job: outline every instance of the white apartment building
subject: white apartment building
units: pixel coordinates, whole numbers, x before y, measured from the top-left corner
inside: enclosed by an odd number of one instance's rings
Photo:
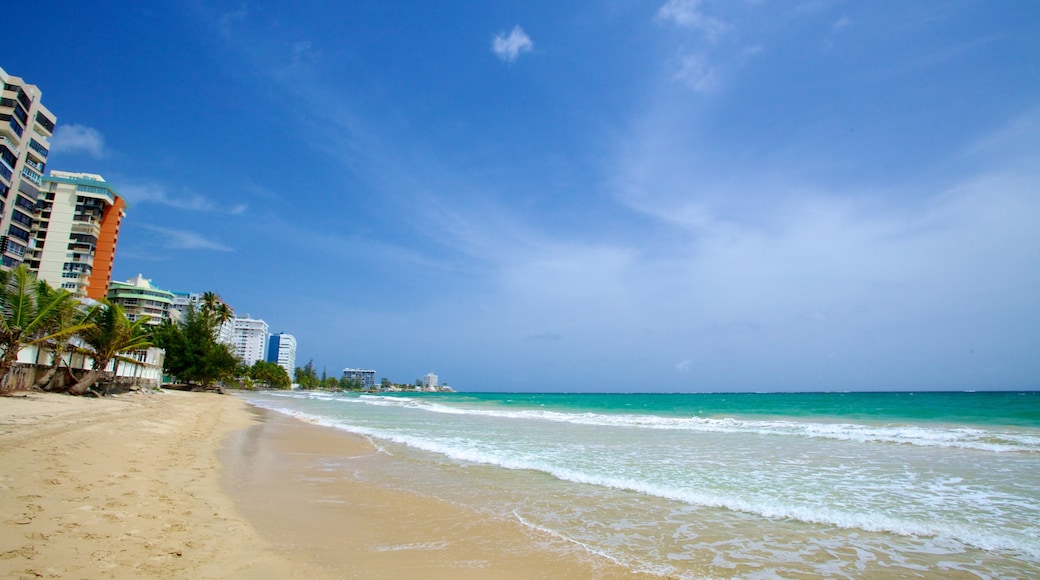
[[[241,317],[235,316],[233,328],[234,337],[233,346],[236,356],[243,361],[246,365],[251,366],[258,360],[264,360],[265,350],[268,341],[269,329],[268,325],[263,319],[253,319],[248,315]]]
[[[268,344],[267,361],[276,363],[284,368],[290,378],[294,377],[297,346],[296,337],[285,332],[271,335]]]
[[[438,386],[438,376],[433,373],[429,373],[424,376],[423,381],[423,386],[424,390],[435,390]]]
[[[360,380],[362,389],[373,389],[375,385],[375,378],[376,370],[371,370],[361,369],[345,368],[343,371],[343,377],[348,380]]]
[[[36,241],[31,238],[37,202],[49,153],[50,141],[55,129],[55,117],[42,103],[42,93],[38,87],[8,73],[0,67],[0,265],[5,271],[27,260],[26,252],[35,247]]]
[[[30,248],[24,259],[39,279],[47,281],[52,287],[64,288],[75,296],[99,299],[106,296],[110,286],[120,225],[125,213],[125,203],[113,187],[98,174],[51,171],[50,176],[44,177],[37,202],[36,221],[32,229],[34,246]]]

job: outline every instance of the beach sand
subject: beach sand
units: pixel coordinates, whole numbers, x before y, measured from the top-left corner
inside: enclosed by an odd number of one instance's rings
[[[354,475],[369,461],[393,461],[362,438],[253,408],[237,397],[200,393],[165,392],[94,399],[35,393],[23,398],[0,398],[0,577],[109,578],[612,578],[629,577],[631,573],[574,545],[511,521],[500,521],[432,498],[363,483]]]

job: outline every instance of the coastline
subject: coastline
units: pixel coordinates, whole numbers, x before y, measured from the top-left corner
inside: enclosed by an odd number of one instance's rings
[[[0,541],[0,577],[389,578],[416,576],[427,578],[629,578],[632,572],[566,542],[511,521],[502,521],[429,497],[360,482],[353,474],[368,461],[394,461],[363,438],[253,407],[239,397],[168,391],[92,399],[42,393],[0,399]]]
[[[522,525],[517,520],[501,520],[431,497],[363,482],[358,474],[381,461],[397,461],[361,436],[310,423],[272,411],[250,406],[251,412],[260,419],[250,427],[232,433],[220,455],[224,467],[224,489],[234,498],[241,512],[276,549],[294,560],[312,563],[330,577],[381,578],[421,577],[428,579],[487,578],[629,578],[638,574],[568,542]]]

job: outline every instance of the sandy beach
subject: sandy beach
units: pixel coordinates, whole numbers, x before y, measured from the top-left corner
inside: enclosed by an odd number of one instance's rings
[[[563,541],[508,521],[498,521],[436,499],[362,483],[352,475],[368,461],[386,461],[367,440],[253,408],[237,397],[197,393],[166,392],[88,399],[37,393],[0,401],[0,577],[105,578],[175,577],[180,578],[555,578],[627,577],[627,571]]]

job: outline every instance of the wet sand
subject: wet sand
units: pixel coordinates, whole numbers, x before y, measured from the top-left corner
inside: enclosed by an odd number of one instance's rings
[[[220,457],[226,468],[224,482],[242,512],[276,548],[297,560],[312,563],[331,576],[357,578],[499,578],[624,578],[633,576],[626,570],[571,543],[528,528],[513,520],[503,520],[411,492],[382,488],[363,482],[357,474],[378,462],[399,460],[382,453],[364,438],[330,428],[313,425],[270,411],[253,409],[262,420],[250,428],[232,434]]]
[[[0,400],[0,577],[21,578],[563,578],[628,578],[625,570],[574,545],[508,520],[500,520],[431,498],[361,482],[356,473],[374,461],[394,461],[362,438],[253,408],[237,397],[198,393],[163,392],[92,400],[44,393]]]

